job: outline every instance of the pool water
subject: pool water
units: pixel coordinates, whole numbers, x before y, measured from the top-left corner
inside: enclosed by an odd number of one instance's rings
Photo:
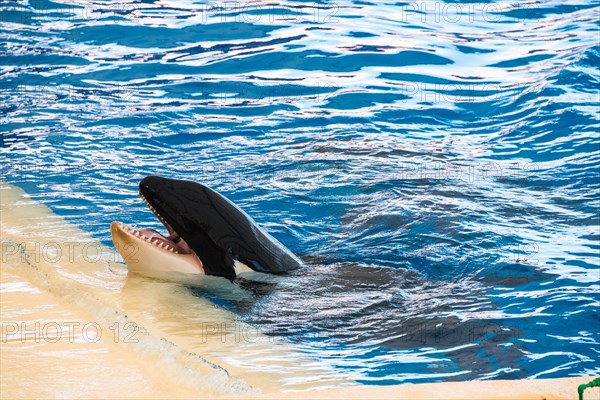
[[[110,246],[109,223],[115,220],[162,228],[137,195],[139,179],[152,174],[203,182],[227,196],[306,262],[306,266],[276,283],[238,282],[252,297],[221,296],[196,288],[192,295],[208,298],[264,332],[293,344],[308,356],[331,365],[338,374],[369,385],[479,379],[545,378],[600,374],[599,261],[600,242],[599,31],[599,5],[585,1],[490,2],[418,1],[273,2],[261,3],[170,1],[68,2],[37,1],[4,1],[0,6],[1,179],[20,187],[61,216]]]

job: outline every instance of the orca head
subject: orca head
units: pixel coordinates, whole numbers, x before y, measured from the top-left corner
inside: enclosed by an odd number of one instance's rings
[[[144,251],[149,251],[148,245],[152,245],[158,249],[162,250],[160,262],[170,262],[183,272],[193,271],[233,279],[239,272],[252,270],[261,272],[280,273],[296,268],[302,263],[299,259],[279,242],[261,229],[250,217],[225,197],[203,184],[182,180],[171,179],[157,176],[148,176],[139,183],[139,195],[167,229],[168,235],[163,235],[153,230],[144,229],[136,230],[119,223],[112,223],[113,239],[116,246],[115,233],[120,238],[124,234],[139,239]],[[174,268],[167,265],[152,268]],[[171,260],[164,260],[165,254]],[[155,254],[159,250],[153,249]]]
[[[202,262],[198,256],[156,210],[146,198],[140,188],[141,197],[166,228],[168,232],[165,236],[155,229],[133,227],[120,222],[113,221],[110,226],[113,243],[127,265],[129,271],[158,277],[175,278],[170,273],[181,274],[206,274]]]

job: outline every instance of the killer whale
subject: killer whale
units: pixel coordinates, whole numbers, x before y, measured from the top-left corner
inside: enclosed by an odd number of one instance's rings
[[[273,274],[282,274],[302,266],[302,262],[299,258],[276,239],[265,231],[247,214],[227,198],[204,184],[183,180],[173,179],[157,176],[146,176],[139,184],[139,195],[168,231],[169,235],[165,236],[154,230],[146,228],[138,229],[116,221],[111,224],[113,242],[125,261],[129,269],[137,272],[152,271],[172,271],[186,273],[197,273],[234,279],[241,269]]]

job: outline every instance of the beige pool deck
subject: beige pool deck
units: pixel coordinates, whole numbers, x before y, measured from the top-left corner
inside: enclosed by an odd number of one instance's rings
[[[344,399],[577,399],[577,386],[592,380],[592,376],[554,379],[460,382],[387,386],[366,386],[340,376],[328,366],[306,357],[291,345],[257,333],[251,340],[234,340],[240,331],[249,328],[238,322],[233,314],[189,293],[181,286],[126,276],[124,266],[116,261],[114,251],[100,244],[83,231],[53,213],[45,206],[33,200],[19,188],[0,182],[0,234],[2,249],[0,275],[0,399],[60,398],[145,398]],[[588,388],[584,399],[600,399],[600,388]]]

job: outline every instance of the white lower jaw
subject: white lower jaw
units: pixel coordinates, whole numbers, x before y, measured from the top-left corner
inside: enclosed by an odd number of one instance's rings
[[[201,261],[194,253],[190,254],[179,254],[168,249],[149,242],[136,235],[122,224],[114,221],[111,225],[111,231],[113,242],[115,246],[125,262],[129,271],[147,275],[152,275],[169,273],[190,274],[205,274]]]

